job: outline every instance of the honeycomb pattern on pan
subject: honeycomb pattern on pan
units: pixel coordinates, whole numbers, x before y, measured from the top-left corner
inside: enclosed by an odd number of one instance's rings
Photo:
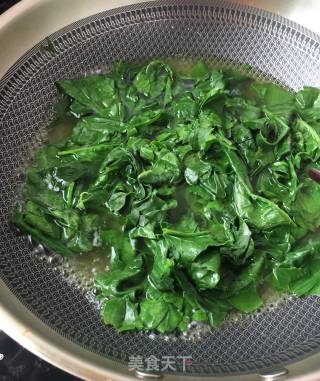
[[[297,89],[304,85],[320,86],[320,50],[318,37],[285,19],[255,9],[218,1],[214,5],[202,2],[192,5],[186,1],[157,1],[106,12],[78,22],[50,36],[57,52],[51,53],[43,49],[44,41],[36,46],[14,65],[0,83],[0,271],[1,277],[18,298],[39,318],[62,335],[85,348],[125,363],[130,355],[155,356],[192,356],[194,365],[187,369],[191,372],[204,375],[215,374],[233,374],[253,371],[274,364],[292,362],[320,349],[320,303],[317,297],[288,301],[275,311],[237,322],[226,324],[195,343],[178,339],[166,341],[160,335],[151,340],[146,333],[133,333],[117,334],[114,330],[103,325],[96,307],[76,288],[67,283],[61,274],[35,256],[27,239],[17,235],[8,222],[22,180],[19,172],[39,142],[40,136],[52,113],[52,106],[57,95],[54,83],[58,79],[75,77],[102,67],[107,68],[117,61],[139,61],[158,56],[201,57],[218,63],[249,64],[258,78],[270,78],[292,89]]]

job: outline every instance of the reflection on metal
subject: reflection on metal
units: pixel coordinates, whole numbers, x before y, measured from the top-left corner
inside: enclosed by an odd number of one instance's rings
[[[270,381],[278,379],[280,377],[284,376],[288,374],[288,370],[285,368],[269,368],[271,369],[267,369],[262,372],[259,373],[259,375],[262,379],[266,381]]]
[[[140,371],[136,370],[135,373],[138,378],[147,379],[159,379],[163,377],[163,375],[159,373],[152,373]]]
[[[320,34],[320,24],[319,20],[320,4],[319,0],[280,0],[239,0],[238,3],[244,4],[264,9],[282,16],[302,25],[316,33]]]

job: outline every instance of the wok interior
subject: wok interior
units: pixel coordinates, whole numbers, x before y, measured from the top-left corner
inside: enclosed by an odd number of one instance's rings
[[[127,362],[130,355],[152,356],[192,356],[194,365],[188,371],[205,375],[249,372],[283,362],[290,362],[317,350],[320,346],[320,304],[317,297],[288,300],[272,312],[264,312],[237,322],[228,323],[195,341],[172,336],[168,341],[164,336],[156,335],[151,339],[147,333],[118,333],[103,324],[95,304],[85,297],[81,290],[68,282],[61,272],[55,270],[55,264],[41,261],[26,238],[16,234],[9,222],[10,214],[23,180],[21,174],[23,166],[39,144],[41,133],[52,115],[52,106],[58,96],[54,83],[59,79],[76,77],[102,68],[106,70],[119,61],[144,61],[154,57],[183,57],[190,59],[199,57],[221,64],[237,65],[248,64],[252,67],[252,72],[258,79],[271,79],[294,90],[306,85],[320,86],[319,40],[302,29],[292,29],[287,21],[257,10],[218,2],[213,6],[175,2],[157,2],[123,8],[90,17],[51,36],[55,51],[43,48],[44,42],[35,47],[31,52],[15,64],[0,84],[0,210],[0,265],[1,277],[18,298],[37,316],[56,331],[85,348],[121,362]]]

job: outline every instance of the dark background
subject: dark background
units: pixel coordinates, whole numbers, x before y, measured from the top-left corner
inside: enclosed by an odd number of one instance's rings
[[[0,360],[0,381],[80,381],[80,380],[63,372],[37,357],[25,349],[10,338],[2,331],[0,329],[0,357],[4,356],[2,360]],[[2,13],[15,4],[19,2],[19,0],[0,0],[0,14]]]
[[[0,0],[0,14],[7,10],[10,7],[15,4],[19,2],[19,0]]]

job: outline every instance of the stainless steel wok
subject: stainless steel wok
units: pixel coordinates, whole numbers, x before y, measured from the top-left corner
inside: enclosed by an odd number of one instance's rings
[[[159,334],[152,338],[140,332],[120,334],[102,324],[97,307],[77,288],[67,283],[63,275],[50,264],[40,260],[25,237],[18,236],[9,223],[9,216],[23,180],[18,171],[28,159],[39,142],[42,131],[52,115],[52,106],[57,95],[54,82],[59,79],[71,77],[103,67],[110,68],[115,61],[142,61],[155,56],[199,57],[234,66],[245,63],[252,66],[252,74],[260,78],[267,78],[295,90],[305,85],[320,86],[320,39],[319,6],[317,1],[254,1],[249,2],[166,0],[138,3],[134,1],[76,0],[25,0],[0,17],[0,292],[0,327],[24,346],[59,367],[87,380],[125,379],[162,377],[167,380],[177,380],[188,377],[194,379],[209,377],[216,380],[252,380],[282,377],[293,380],[320,380],[320,298],[290,299],[271,312],[267,311],[240,321],[226,324],[196,341],[189,341],[179,338],[167,340]],[[164,356],[191,356],[193,364],[185,370],[177,364],[177,371],[145,374],[128,370],[129,356],[141,356],[145,358],[152,355],[160,358]],[[54,52],[48,48],[48,37],[54,47]]]

